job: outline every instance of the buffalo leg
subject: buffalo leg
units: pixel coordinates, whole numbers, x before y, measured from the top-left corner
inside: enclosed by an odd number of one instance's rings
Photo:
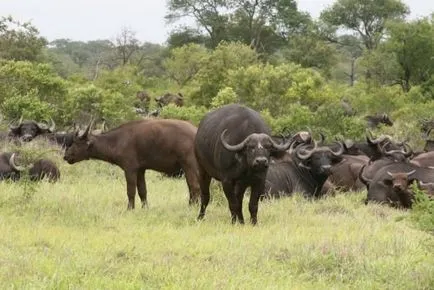
[[[194,166],[186,166],[182,168],[185,173],[186,180],[189,190],[189,205],[196,204],[198,203],[199,196],[201,191],[200,188],[199,178]]]
[[[231,181],[222,181],[223,189],[224,192],[229,204],[229,208],[231,213],[231,220],[232,224],[235,224],[237,217],[239,213],[243,209],[239,208],[239,203],[238,203],[235,191],[235,184]]]
[[[199,169],[199,181],[201,196],[201,205],[199,214],[197,219],[200,220],[205,216],[206,207],[208,206],[210,198],[210,186],[211,178],[203,169]]]
[[[138,194],[141,200],[142,206],[142,208],[145,208],[147,205],[147,193],[145,175],[145,171],[144,169],[140,169],[137,173],[137,188]]]
[[[251,223],[254,225],[258,224],[257,223],[257,219],[258,205],[260,196],[264,194],[265,188],[265,181],[256,181],[251,187],[251,194],[249,202],[249,210],[251,217]]]
[[[244,224],[244,219],[242,209],[242,205],[245,191],[247,187],[248,186],[243,183],[237,182],[235,185],[234,195],[235,197],[236,208],[237,212],[236,213],[238,220],[240,224]]]
[[[128,208],[126,209],[130,210],[135,208],[135,197],[137,182],[137,172],[135,171],[125,171],[125,174],[127,186],[128,206]]]

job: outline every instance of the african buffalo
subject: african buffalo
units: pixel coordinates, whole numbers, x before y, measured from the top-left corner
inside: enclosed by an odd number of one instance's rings
[[[303,144],[299,145],[294,151],[295,144],[291,144],[290,150],[286,153],[286,157],[271,163],[266,176],[265,197],[278,197],[282,195],[291,195],[295,192],[303,193],[307,197],[321,197],[326,191],[323,190],[323,186],[331,172],[332,167],[342,161],[342,154],[344,150],[342,144],[338,151],[334,151],[328,147],[324,146],[318,147],[315,140],[312,149],[307,149],[313,145]]]
[[[434,167],[434,151],[430,151],[428,152],[422,153],[418,155],[411,159],[411,163],[415,164],[421,167]]]
[[[281,153],[289,148],[291,142],[289,141],[284,144],[278,144],[270,137],[271,131],[259,113],[245,106],[236,104],[230,104],[208,113],[204,116],[199,125],[195,141],[195,152],[199,166],[201,195],[201,206],[198,219],[203,219],[210,197],[210,183],[212,178],[221,181],[225,195],[228,200],[232,223],[238,222],[243,225],[242,202],[245,190],[250,186],[251,190],[249,209],[252,224],[257,224],[258,198],[264,194],[266,176],[271,156],[277,153]]]
[[[428,196],[430,199],[434,200],[434,182],[427,182],[419,181],[418,183],[419,189],[424,191]]]
[[[426,135],[428,135],[430,130],[434,129],[434,120],[432,119],[422,119],[420,122],[422,134],[423,132]]]
[[[377,114],[375,115],[369,115],[365,117],[365,119],[367,122],[367,127],[371,129],[375,129],[376,128],[381,124],[383,124],[387,126],[393,126],[393,123],[389,116],[386,114],[379,115]]]
[[[168,93],[167,93],[162,96],[156,97],[155,100],[160,108],[161,108],[171,103],[175,104],[176,106],[181,107],[184,105],[184,99],[182,94],[180,93],[176,94]]]
[[[197,202],[199,195],[198,170],[193,148],[197,128],[188,122],[179,120],[168,120],[149,119],[131,121],[99,135],[89,134],[93,121],[89,124],[83,134],[76,134],[72,144],[65,152],[64,158],[70,165],[85,160],[93,159],[105,161],[118,166],[124,170],[127,185],[128,209],[134,209],[135,202],[136,186],[143,208],[147,203],[147,193],[145,179],[145,170],[150,169],[171,175],[181,170],[185,173],[190,195],[189,204]]]
[[[367,165],[369,162],[369,157],[361,155],[357,156],[342,154],[342,161],[332,166],[331,173],[328,179],[331,183],[342,190],[347,191],[355,191],[364,189],[364,184],[360,181],[359,176],[359,172],[363,165]]]
[[[28,170],[29,177],[31,181],[38,181],[47,178],[51,182],[56,182],[60,177],[60,172],[58,168],[54,162],[48,159],[41,159],[37,160],[27,167],[21,166],[16,165],[16,160],[17,153],[7,152],[0,154],[0,180],[10,179],[16,181],[20,179],[23,171]]]
[[[55,128],[55,123],[51,118],[51,125],[49,126],[43,123],[38,123],[35,121],[24,120],[24,122],[21,117],[17,125],[9,125],[9,136],[14,138],[18,138],[26,142],[30,141],[36,137],[36,136],[48,133],[53,133]]]
[[[434,151],[434,140],[431,140],[429,137],[430,133],[432,129],[431,127],[430,130],[429,128],[425,134],[424,134],[423,138],[425,141],[425,145],[423,149],[425,152]]]
[[[377,171],[372,179],[369,179],[364,176],[364,167],[360,172],[360,178],[365,184],[369,184],[367,198],[365,203],[372,201],[382,203],[386,203],[392,206],[397,207],[411,208],[413,201],[413,194],[409,187],[412,182],[415,181],[426,183],[434,181],[434,169],[422,168],[410,163],[396,162],[395,163],[384,166]]]

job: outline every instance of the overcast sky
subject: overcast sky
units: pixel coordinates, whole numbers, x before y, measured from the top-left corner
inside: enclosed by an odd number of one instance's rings
[[[137,32],[137,38],[143,42],[164,43],[172,26],[165,25],[164,16],[166,12],[166,0],[161,0],[0,0],[0,16],[10,15],[21,21],[31,21],[49,41],[60,38],[69,38],[75,40],[113,39],[123,27],[128,27]],[[411,18],[428,15],[434,11],[434,0],[403,0],[411,8]],[[313,17],[317,17],[323,9],[335,1],[334,0],[297,0],[299,10],[308,11]]]

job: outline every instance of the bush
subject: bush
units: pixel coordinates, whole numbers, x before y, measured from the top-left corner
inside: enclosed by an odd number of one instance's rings
[[[21,116],[25,119],[36,120],[47,120],[52,116],[56,115],[57,111],[55,107],[51,104],[41,100],[38,93],[37,89],[32,89],[24,95],[20,95],[17,91],[3,102],[2,107],[3,114],[9,119],[13,119],[20,118]]]
[[[225,82],[231,69],[241,69],[258,62],[258,54],[248,46],[240,43],[231,43],[221,42],[203,64],[201,68],[195,76],[194,82],[197,89],[192,91],[191,98],[193,104],[195,105],[209,107],[212,99],[225,86]]]
[[[410,219],[415,223],[417,227],[423,230],[430,231],[434,234],[434,201],[429,199],[427,195],[422,191],[417,189],[417,185],[413,184],[413,190],[415,193],[415,201],[412,208]]]
[[[162,108],[160,115],[161,117],[167,119],[176,119],[188,121],[192,122],[196,126],[198,126],[200,122],[203,117],[208,111],[205,107],[198,107],[194,106],[186,107],[178,107],[173,104],[170,104]]]
[[[131,105],[132,101],[131,98],[126,98],[121,93],[104,90],[93,85],[89,85],[81,87],[71,88],[68,98],[63,109],[63,117],[65,122],[70,122],[79,119],[89,120],[91,116],[98,118],[104,117],[109,125],[112,126],[118,125],[126,120],[134,119],[135,115]]]
[[[302,68],[300,65],[290,64],[285,64],[277,66],[269,65],[255,64],[245,68],[241,68],[229,71],[228,75],[225,81],[225,85],[232,88],[239,97],[240,102],[249,106],[258,111],[268,109],[273,116],[280,116],[292,113],[291,106],[296,103],[305,106],[309,107],[311,111],[315,111],[322,104],[336,100],[339,97],[326,85],[325,81],[320,74],[311,69]]]
[[[211,106],[213,109],[218,108],[228,104],[235,103],[237,103],[239,100],[237,95],[231,87],[226,87],[221,90],[218,93],[213,99],[212,97]]]
[[[0,82],[0,102],[12,96],[17,94],[22,96],[27,95],[30,90],[36,90],[39,100],[57,104],[62,102],[67,92],[67,83],[63,80],[52,71],[50,65],[46,64],[38,64],[25,61],[0,61],[0,78],[3,82]]]

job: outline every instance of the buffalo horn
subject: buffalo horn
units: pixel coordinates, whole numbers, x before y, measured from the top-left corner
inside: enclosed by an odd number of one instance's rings
[[[335,152],[329,148],[331,153],[335,156],[337,157],[342,155],[344,152],[344,146],[343,142],[336,142],[334,143],[338,143],[340,146],[339,150],[336,152]]]
[[[26,168],[25,167],[16,165],[15,160],[15,155],[17,154],[13,153],[10,158],[9,161],[10,166],[17,171],[24,171]]]
[[[378,144],[386,140],[387,139],[391,140],[392,138],[391,136],[387,135],[382,135],[379,137],[375,139],[373,139],[373,135],[371,131],[369,129],[368,132],[370,136],[366,136],[367,142],[371,144]]]
[[[320,145],[323,145],[325,141],[325,139],[326,139],[324,134],[321,132],[319,133],[321,138],[320,143]]]
[[[382,151],[383,151],[385,155],[391,155],[396,153],[400,153],[407,157],[411,156],[413,152],[412,148],[406,143],[404,143],[404,149],[394,150],[384,150],[384,148],[389,142],[382,147]]]
[[[363,165],[359,172],[359,179],[366,185],[371,183],[372,181],[372,179],[369,179],[364,176],[364,170],[366,166],[367,165]]]
[[[296,149],[296,154],[298,158],[302,160],[306,160],[311,157],[314,152],[316,151],[317,147],[317,143],[318,142],[314,141],[314,148],[310,150],[303,149],[303,151],[308,152],[305,154],[301,154],[300,150],[305,146],[301,146]]]
[[[51,123],[49,127],[48,124],[44,123],[40,122],[42,123],[37,123],[37,125],[40,129],[47,130],[50,132],[54,132],[55,128],[55,126],[56,126],[54,121],[51,117],[50,119],[50,123]]]
[[[411,171],[407,173],[405,173],[407,176],[408,177],[416,172],[415,168],[414,170]],[[392,177],[393,177],[393,174],[389,171],[387,171],[387,174]]]
[[[434,183],[432,182],[426,182],[426,183],[421,180],[419,182],[421,186],[434,186]]]
[[[220,139],[223,145],[227,150],[232,151],[239,151],[243,149],[245,145],[248,140],[249,136],[245,138],[242,142],[236,145],[230,145],[225,141],[224,136],[227,130],[226,128],[221,134],[220,137]]]
[[[82,138],[88,135],[90,131],[90,129],[93,125],[94,120],[92,117],[88,125],[83,133],[79,135],[79,138]]]
[[[14,124],[9,125],[9,128],[12,130],[14,130],[20,127],[21,124],[23,119],[23,118],[22,114],[19,120],[17,125],[12,125]]]
[[[274,148],[275,149],[279,151],[286,151],[290,147],[293,142],[292,143],[292,138],[283,144],[277,144],[270,136],[269,139],[271,142]],[[284,138],[283,140],[285,140]]]

